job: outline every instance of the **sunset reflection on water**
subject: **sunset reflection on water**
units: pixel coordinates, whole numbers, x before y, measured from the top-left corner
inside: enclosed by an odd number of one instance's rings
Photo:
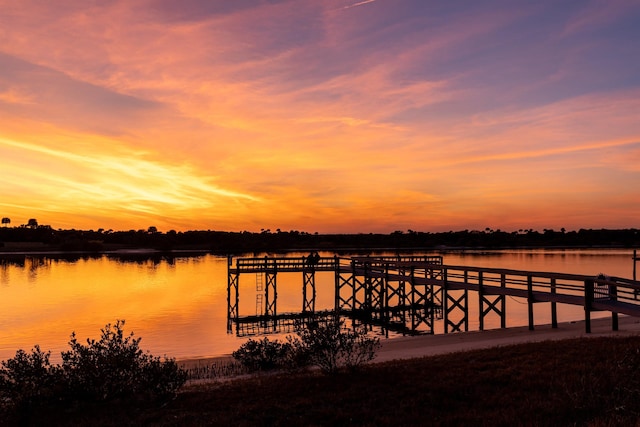
[[[0,259],[0,361],[12,357],[19,348],[29,351],[36,344],[52,353],[52,361],[59,361],[60,352],[68,349],[67,343],[72,330],[83,343],[86,338],[98,338],[102,327],[119,319],[126,319],[125,332],[134,332],[136,337],[142,337],[141,348],[159,356],[166,355],[181,359],[229,354],[247,339],[227,334],[227,258],[208,254],[193,256],[171,257],[140,255],[123,258],[106,255],[73,259],[28,256]],[[495,252],[465,251],[444,254],[444,264],[492,267],[595,275],[601,273],[630,278],[632,269],[631,252],[623,250],[531,251],[520,250]],[[302,306],[301,274],[283,273],[278,275],[278,312],[298,311]],[[256,315],[256,275],[248,275],[240,278],[240,315]],[[333,308],[333,273],[318,273],[316,310]],[[507,326],[525,325],[527,320],[526,304],[511,298],[507,300]],[[579,320],[583,318],[582,307],[558,305],[559,321]],[[549,311],[545,304],[535,304],[536,324],[548,323]],[[470,329],[477,329],[477,303],[470,305]],[[499,327],[499,320],[487,318],[485,328]],[[436,334],[443,328],[436,324]]]
[[[146,258],[123,260],[104,256],[97,258],[83,258],[74,262],[26,257],[23,267],[7,262],[2,264],[2,298],[0,358],[5,359],[19,348],[29,349],[36,344],[51,350],[53,358],[67,348],[66,344],[72,331],[81,339],[98,337],[100,328],[119,319],[126,319],[126,332],[132,331],[142,339],[141,346],[155,354],[179,357],[209,355],[231,347],[224,327],[217,327],[226,324],[226,258],[206,256],[150,259]]]

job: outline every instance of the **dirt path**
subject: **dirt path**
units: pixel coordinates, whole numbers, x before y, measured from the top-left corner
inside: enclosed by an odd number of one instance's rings
[[[610,317],[591,320],[592,333],[586,334],[584,321],[560,323],[555,330],[549,325],[537,325],[534,331],[529,331],[527,327],[514,327],[503,329],[446,334],[398,337],[382,340],[382,345],[374,362],[381,362],[400,359],[404,359],[478,349],[495,347],[528,342],[535,342],[583,337],[635,335],[640,335],[640,318],[619,316],[619,331],[612,331]],[[234,360],[229,355],[214,358],[181,360],[177,361],[186,368],[190,368],[215,363],[224,363]]]
[[[640,335],[640,318],[619,316],[619,331],[612,331],[611,317],[592,319],[591,324],[592,332],[588,335],[585,331],[585,321],[560,323],[556,329],[548,325],[536,326],[534,331],[529,331],[528,327],[515,327],[511,328],[438,335],[431,335],[412,337],[402,337],[384,340],[375,360],[379,362],[397,359],[403,359],[501,346],[529,342],[535,342],[583,337],[635,335]]]

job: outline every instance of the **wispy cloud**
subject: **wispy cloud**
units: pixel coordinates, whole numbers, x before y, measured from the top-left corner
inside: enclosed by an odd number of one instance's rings
[[[365,0],[363,1],[358,2],[348,5],[344,6],[343,9],[349,9],[367,4],[375,2],[377,0]]]
[[[121,211],[122,218],[137,212],[157,217],[185,212],[202,211],[216,209],[222,204],[238,201],[251,204],[259,201],[259,197],[222,188],[215,184],[215,178],[206,176],[188,165],[171,165],[164,161],[151,160],[146,153],[107,149],[102,152],[80,151],[75,152],[0,138],[0,149],[5,165],[0,181],[10,204],[0,203],[5,208],[20,200],[24,206],[34,202],[51,211],[64,212],[71,205],[73,209],[69,216],[79,216],[94,215],[101,210],[106,217],[111,213]]]

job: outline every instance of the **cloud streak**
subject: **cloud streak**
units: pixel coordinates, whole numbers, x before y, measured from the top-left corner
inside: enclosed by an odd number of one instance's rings
[[[358,2],[342,7],[344,8],[342,9],[350,9],[356,7],[362,6],[367,4],[375,2],[377,0],[366,0]]]

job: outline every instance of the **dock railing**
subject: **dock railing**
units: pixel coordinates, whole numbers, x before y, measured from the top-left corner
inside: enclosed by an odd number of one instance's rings
[[[305,269],[313,269],[317,271],[334,271],[340,260],[336,257],[322,257],[310,262],[307,256],[302,257],[273,257],[237,258],[234,268],[231,264],[229,270],[237,273],[275,271],[280,272],[292,272],[301,271]]]

